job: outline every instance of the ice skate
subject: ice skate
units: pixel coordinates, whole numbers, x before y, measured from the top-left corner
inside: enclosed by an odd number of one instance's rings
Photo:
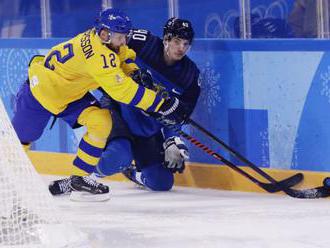
[[[92,174],[93,175],[85,176],[71,176],[71,185],[72,191],[70,196],[70,200],[75,201],[106,201],[110,199],[109,187],[103,184],[96,181],[96,176]]]
[[[139,180],[141,172],[138,172],[136,166],[133,164],[132,164],[124,170],[122,172],[123,175],[128,179],[133,182],[137,185],[137,187],[141,188],[145,188],[144,184],[143,184],[141,179]]]
[[[66,195],[71,193],[72,192],[71,183],[71,177],[67,178],[66,178],[53,181],[49,186],[49,190],[52,195]]]

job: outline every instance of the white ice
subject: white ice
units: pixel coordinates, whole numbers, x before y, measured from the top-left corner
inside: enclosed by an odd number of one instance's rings
[[[197,248],[201,247],[210,248],[214,247],[225,248],[279,248],[306,248],[329,247],[330,239],[330,201],[326,199],[310,200],[293,199],[283,195],[260,194],[180,187],[176,187],[170,192],[152,192],[136,188],[132,183],[116,182],[106,182],[111,187],[112,195],[111,200],[107,202],[91,203],[71,202],[68,196],[55,198],[66,217],[72,221],[74,225],[81,228],[87,235],[92,247],[140,248],[145,247],[161,248],[176,247]]]

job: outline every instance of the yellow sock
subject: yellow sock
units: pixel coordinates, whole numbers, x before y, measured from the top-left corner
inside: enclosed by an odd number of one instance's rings
[[[30,150],[31,144],[22,144],[23,148],[25,152],[29,152]]]

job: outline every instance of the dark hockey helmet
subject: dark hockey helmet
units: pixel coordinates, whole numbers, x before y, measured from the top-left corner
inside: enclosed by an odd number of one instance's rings
[[[175,17],[171,17],[166,23],[163,29],[163,36],[167,39],[173,39],[171,38],[176,37],[187,40],[191,43],[194,37],[194,30],[193,30],[191,22],[187,20],[181,19]]]

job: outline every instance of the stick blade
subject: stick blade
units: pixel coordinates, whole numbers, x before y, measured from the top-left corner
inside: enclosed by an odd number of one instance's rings
[[[306,199],[310,199],[325,198],[330,196],[330,191],[327,187],[321,186],[319,187],[315,187],[317,188],[299,190],[291,189],[286,189],[285,192],[290,196],[295,198]]]
[[[297,173],[290,177],[283,180],[279,181],[276,183],[261,183],[260,186],[268,192],[271,193],[280,192],[278,191],[283,191],[287,192],[285,190],[298,184],[302,181],[304,177],[302,173]]]

